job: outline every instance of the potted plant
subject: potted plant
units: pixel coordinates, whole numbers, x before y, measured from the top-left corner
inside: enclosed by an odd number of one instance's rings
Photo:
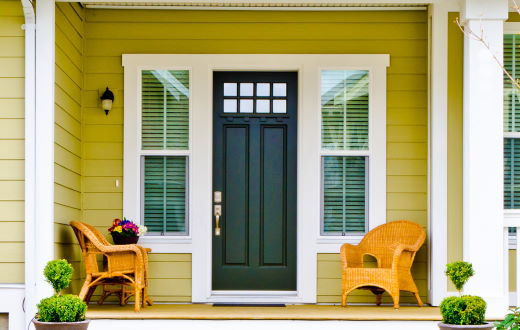
[[[443,320],[444,321],[438,324],[440,329],[493,329],[494,325],[485,321],[486,304],[484,300],[478,296],[462,295],[462,290],[464,285],[470,277],[474,275],[474,271],[471,263],[461,261],[447,264],[446,274],[459,292],[459,296],[453,296],[445,298],[441,303],[440,309]]]
[[[37,330],[53,330],[57,329],[70,330],[87,330],[90,320],[85,319],[87,305],[78,296],[69,294],[62,295],[61,291],[69,286],[74,268],[64,259],[51,261],[47,264],[44,270],[44,275],[46,279],[52,286],[55,292],[53,296],[41,300],[37,307],[37,314],[33,322]]]
[[[114,244],[137,244],[139,237],[145,234],[147,230],[146,226],[137,224],[130,220],[123,218],[123,220],[119,219],[114,219],[112,226],[108,230],[113,238]]]
[[[510,308],[510,313],[508,313],[503,321],[497,322],[495,324],[496,329],[499,330],[516,330],[520,329],[520,307]]]

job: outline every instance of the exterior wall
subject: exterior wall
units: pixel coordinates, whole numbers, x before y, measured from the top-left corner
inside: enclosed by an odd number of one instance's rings
[[[81,96],[83,85],[83,51],[84,9],[77,4],[65,3],[57,3],[55,12],[56,18],[55,93],[55,252],[56,258],[65,258],[73,264],[75,270],[71,290],[75,293],[79,292],[83,271],[80,265],[81,257],[80,250],[75,237],[68,223],[73,220],[81,220],[81,194],[82,188],[81,181],[81,154],[82,150],[81,141]]]
[[[122,187],[116,185],[116,180],[122,181],[123,70],[121,64],[121,55],[125,53],[354,53],[390,53],[391,65],[388,71],[387,156],[388,175],[387,180],[388,220],[410,219],[426,227],[427,221],[427,14],[421,11],[363,12],[254,12],[218,11],[100,10],[87,9],[85,31],[85,89],[83,95],[83,172],[84,178],[83,219],[105,231],[112,218],[122,215]],[[165,278],[174,278],[175,282],[152,279],[150,290],[154,299],[162,301],[185,301],[192,292],[186,284],[191,282],[186,272],[177,275],[178,262],[166,265],[162,258],[180,258],[173,255],[152,256],[151,273],[164,274]],[[334,253],[318,256],[318,302],[339,302],[339,256]],[[426,297],[427,259],[424,249],[417,258],[415,275],[422,295]],[[99,90],[108,87],[115,92],[114,109],[106,117],[98,104]],[[167,296],[157,296],[166,289]]]
[[[24,283],[24,31],[20,28],[24,23],[23,13],[20,1],[15,0],[0,1],[0,270],[0,283]]]

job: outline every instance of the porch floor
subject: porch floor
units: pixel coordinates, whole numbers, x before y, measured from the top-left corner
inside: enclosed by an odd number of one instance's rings
[[[417,321],[436,321],[441,320],[439,307],[426,307],[406,306],[396,310],[390,306],[350,306],[346,307],[327,305],[288,305],[284,307],[214,307],[210,304],[156,304],[150,307],[143,308],[138,314],[133,311],[133,303],[125,306],[113,305],[90,305],[86,316],[91,319],[185,319],[208,320],[351,320],[355,321],[368,320],[393,320],[398,321],[402,320]]]

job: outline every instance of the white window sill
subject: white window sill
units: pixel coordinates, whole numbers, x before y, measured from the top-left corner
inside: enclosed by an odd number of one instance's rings
[[[150,253],[192,253],[192,237],[172,236],[144,236],[140,238],[138,244],[144,247],[149,248],[153,251]]]
[[[316,243],[316,247],[317,253],[340,253],[340,247],[345,243],[354,244],[358,244],[365,235],[351,235],[347,236],[321,236],[317,239]]]

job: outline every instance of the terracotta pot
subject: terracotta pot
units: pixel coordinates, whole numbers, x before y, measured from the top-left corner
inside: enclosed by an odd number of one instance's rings
[[[480,325],[460,325],[446,324],[441,322],[437,324],[441,330],[458,329],[471,329],[490,330],[494,328],[494,327],[493,323],[488,322],[484,324]]]
[[[88,319],[78,322],[41,322],[33,318],[33,322],[37,330],[85,330],[88,328],[90,320]]]
[[[138,241],[139,240],[139,236],[128,237],[121,235],[118,233],[111,232],[113,233],[111,233],[114,243],[114,244],[119,245],[132,244],[136,244]]]

